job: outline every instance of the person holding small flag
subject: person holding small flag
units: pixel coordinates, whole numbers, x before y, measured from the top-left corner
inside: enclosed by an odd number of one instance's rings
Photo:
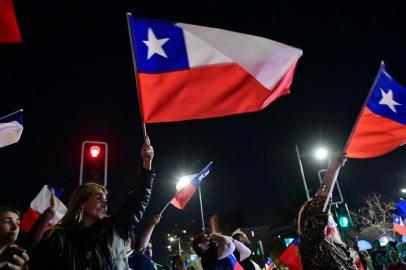
[[[27,262],[29,258],[25,250],[16,245],[15,242],[19,234],[20,228],[20,215],[18,211],[12,208],[8,207],[0,207],[0,269],[9,269],[18,270],[27,269]]]
[[[243,261],[248,258],[251,254],[251,250],[243,244],[237,240],[236,240],[231,237],[219,234],[213,234],[209,235],[205,234],[200,234],[195,237],[192,243],[193,249],[198,256],[201,257],[201,263],[203,270],[242,270],[244,269],[237,260],[233,254],[236,249],[240,255],[240,261]]]
[[[332,270],[358,270],[347,248],[337,235],[338,233],[335,222],[330,212],[331,195],[331,186],[336,180],[340,170],[346,161],[346,157],[344,153],[338,151],[331,159],[322,183],[313,198],[304,204],[299,213],[298,221],[300,238],[299,249],[303,270],[323,270],[327,269]],[[326,200],[328,201],[327,208],[323,211]]]
[[[152,249],[153,247],[150,239],[154,230],[156,225],[160,222],[161,216],[158,214],[153,217],[149,223],[138,241],[134,241],[133,246],[134,244],[134,249],[128,253],[128,261],[130,269],[155,270],[155,264],[152,259],[153,253]],[[130,242],[129,244],[136,239],[129,238]],[[134,235],[134,231],[132,229],[131,235]]]

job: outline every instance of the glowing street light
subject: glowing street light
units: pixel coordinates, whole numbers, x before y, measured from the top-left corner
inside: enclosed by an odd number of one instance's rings
[[[406,188],[403,188],[399,191],[401,191],[401,193],[406,193]]]
[[[176,185],[176,189],[179,190],[183,189],[184,188],[189,185],[190,185],[192,178],[189,176],[183,176],[185,177],[181,177],[178,181]]]
[[[190,175],[186,176],[180,177],[176,185],[176,190],[181,190],[181,189],[186,187],[186,186],[190,185],[192,180],[195,175]],[[202,197],[201,189],[201,185],[199,185],[198,188],[199,195],[200,207],[202,223],[202,229],[203,231],[205,227],[203,210]],[[185,233],[186,233],[186,231],[182,232]]]
[[[322,160],[324,160],[328,155],[328,150],[322,147],[320,147],[315,150],[314,155],[317,159]]]

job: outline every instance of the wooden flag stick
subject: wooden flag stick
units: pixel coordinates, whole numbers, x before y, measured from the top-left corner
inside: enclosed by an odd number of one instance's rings
[[[161,217],[163,213],[169,205],[171,201],[169,201],[164,207],[161,211],[160,213]]]
[[[384,68],[385,66],[384,61],[381,61],[379,70],[378,71],[376,75],[373,83],[365,100],[362,107],[360,112],[357,117],[357,119],[347,140],[346,144],[344,148],[344,153],[345,153],[348,147],[349,143],[350,142],[355,131],[362,114],[364,112],[365,108],[370,96],[371,95],[379,77],[379,76]]]
[[[127,23],[129,35],[130,44],[131,48],[132,58],[133,65],[135,77],[135,81],[136,85],[138,99],[140,114],[141,121],[142,125],[142,129],[144,138],[147,136],[146,127],[143,117],[142,109],[141,105],[141,101],[139,91],[139,86],[137,76],[137,72],[136,57],[134,48],[133,39],[131,28],[130,19],[132,15],[131,13],[126,13],[127,19]]]
[[[23,109],[19,109],[21,110],[18,110],[14,112],[9,114],[2,117],[0,117],[0,120],[4,119],[10,116],[23,111]]]

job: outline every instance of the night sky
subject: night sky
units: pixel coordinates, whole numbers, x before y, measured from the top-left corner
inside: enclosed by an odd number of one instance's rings
[[[303,49],[303,54],[298,63],[290,95],[281,98],[260,112],[211,119],[147,125],[147,130],[155,150],[154,167],[158,173],[151,201],[140,228],[171,199],[175,191],[176,178],[181,175],[195,173],[212,160],[214,164],[211,174],[202,182],[203,199],[206,221],[216,212],[242,210],[247,226],[291,224],[305,196],[295,151],[296,143],[302,154],[309,154],[316,145],[325,145],[332,151],[342,150],[382,60],[386,63],[388,72],[402,85],[406,85],[406,34],[403,9],[394,0],[375,5],[367,1],[354,1],[347,3],[340,1],[311,4],[306,1],[184,1],[31,1],[15,0],[16,11],[24,42],[19,45],[0,44],[0,115],[5,115],[19,109],[24,108],[24,130],[21,140],[16,144],[0,149],[1,178],[0,205],[14,205],[24,211],[45,183],[65,188],[62,200],[66,202],[72,190],[78,185],[81,144],[82,140],[100,140],[109,143],[109,176],[108,181],[110,210],[116,209],[133,183],[140,161],[139,152],[143,139],[125,13],[129,10],[135,17],[154,18],[220,28],[264,37]],[[344,197],[350,208],[355,208],[360,202],[361,197],[373,192],[381,193],[388,199],[396,201],[400,196],[399,189],[406,186],[406,151],[403,147],[379,158],[348,161],[339,178]],[[194,196],[184,212],[169,206],[153,237],[154,243],[163,243],[166,231],[174,224],[184,224],[194,218],[200,220],[198,196]],[[312,195],[318,186],[316,172],[327,164],[304,155],[302,159],[308,184]]]

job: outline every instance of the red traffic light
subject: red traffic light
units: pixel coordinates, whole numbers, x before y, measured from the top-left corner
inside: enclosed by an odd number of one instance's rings
[[[90,151],[89,151],[92,158],[96,158],[100,155],[101,149],[99,146],[95,145],[94,145],[90,147]]]
[[[83,141],[82,145],[80,171],[79,185],[83,184],[81,183],[94,182],[106,186],[107,184],[107,168],[108,146],[106,142],[98,141],[92,141]]]

